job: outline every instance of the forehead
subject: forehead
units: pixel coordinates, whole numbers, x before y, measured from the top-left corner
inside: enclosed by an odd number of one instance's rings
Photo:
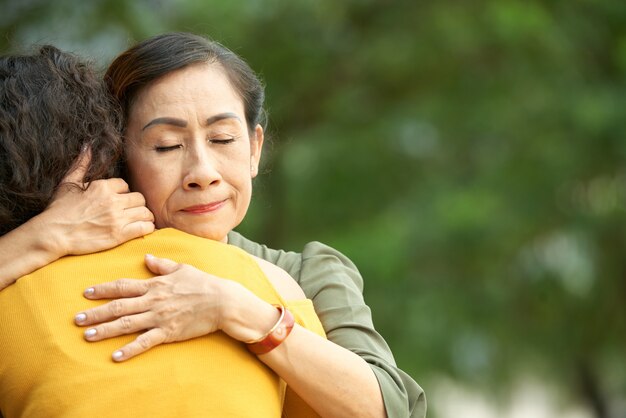
[[[157,115],[166,116],[181,116],[190,111],[206,113],[205,117],[217,113],[232,112],[243,116],[243,103],[237,92],[232,86],[223,68],[217,64],[202,63],[189,66],[172,72],[156,80],[141,90],[134,101],[129,112],[130,119],[150,117]]]

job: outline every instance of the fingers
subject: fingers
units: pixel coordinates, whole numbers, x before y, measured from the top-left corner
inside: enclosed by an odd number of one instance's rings
[[[91,163],[92,154],[91,147],[87,147],[79,156],[72,167],[68,173],[63,179],[60,183],[74,183],[83,184],[85,175]]]
[[[151,211],[147,207],[143,206],[134,207],[125,209],[122,215],[127,218],[127,220],[131,222],[138,221],[145,221],[152,222],[154,221],[154,217]]]
[[[94,342],[114,337],[138,332],[151,327],[153,322],[149,313],[143,313],[137,315],[125,316],[109,323],[102,324],[96,327],[90,328],[84,332],[84,336],[87,341]],[[140,354],[166,341],[166,335],[164,331],[159,328],[153,328],[140,335],[132,342],[111,354],[114,361],[124,361]]]
[[[141,193],[137,192],[131,192],[129,193],[123,194],[123,200],[124,208],[126,209],[138,207],[145,207],[146,202],[144,197]]]
[[[86,340],[93,342],[128,334],[135,333],[143,330],[152,328],[154,326],[151,313],[144,312],[139,314],[123,316],[113,321],[100,324],[96,326],[89,328],[84,331],[84,336]]]
[[[155,230],[154,216],[148,208],[144,206],[139,206],[125,209],[123,213],[126,225],[122,226],[120,240],[123,242],[149,234]],[[142,199],[144,198],[139,194]]]
[[[130,189],[128,184],[123,179],[119,178],[108,178],[110,179],[98,180],[92,183],[100,182],[105,183],[109,187],[112,192],[117,193],[129,193]]]
[[[123,242],[135,238],[141,237],[155,231],[155,219],[153,214],[145,205],[145,199],[141,193],[127,193],[129,194],[123,195],[126,201],[124,205],[125,207],[123,214],[126,219],[127,224],[122,229],[122,237]]]
[[[125,225],[123,228],[121,238],[121,242],[125,242],[132,239],[141,237],[151,233],[155,230],[155,224],[150,221],[138,221]]]
[[[105,322],[114,321],[123,318],[127,318],[132,315],[144,313],[144,308],[140,301],[129,299],[122,299],[120,300],[115,300],[109,303],[80,313],[75,316],[75,323],[80,326],[87,326],[95,324],[100,324],[97,328],[109,326]],[[123,329],[130,329],[130,323],[124,322],[128,319],[123,319],[121,324],[117,324]],[[89,329],[85,336],[90,336],[91,332]]]
[[[140,354],[152,348],[165,342],[166,339],[165,332],[158,328],[154,328],[140,335],[132,342],[126,345],[112,354],[113,360],[118,362],[127,360]]]
[[[145,262],[150,271],[158,275],[165,275],[170,274],[174,272],[179,269],[181,265],[169,259],[163,258],[159,258],[149,254],[145,255]]]
[[[149,282],[145,280],[121,279],[96,285],[85,290],[84,295],[86,298],[94,300],[102,299],[132,298],[144,295],[149,290]]]

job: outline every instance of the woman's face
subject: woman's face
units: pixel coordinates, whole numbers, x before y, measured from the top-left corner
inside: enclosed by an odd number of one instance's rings
[[[140,91],[130,109],[126,137],[126,155],[131,189],[145,195],[148,207],[155,215],[157,228],[172,227],[198,236],[225,242],[227,233],[241,222],[247,211],[251,198],[251,181],[256,175],[263,142],[263,129],[257,125],[250,135],[246,122],[242,100],[231,86],[221,66],[213,64],[197,64],[168,74]]]

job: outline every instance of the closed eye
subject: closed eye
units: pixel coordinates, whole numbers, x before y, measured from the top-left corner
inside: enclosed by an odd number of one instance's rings
[[[178,145],[166,146],[157,146],[155,147],[155,151],[160,152],[166,152],[171,151],[182,148],[182,145],[180,144],[176,144]]]
[[[228,138],[210,138],[209,141],[210,143],[223,145],[228,144],[234,142],[236,138],[234,137],[230,137]]]

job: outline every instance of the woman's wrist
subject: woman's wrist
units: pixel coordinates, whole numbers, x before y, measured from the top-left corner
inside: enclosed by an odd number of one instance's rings
[[[249,351],[257,355],[266,354],[284,342],[291,332],[295,324],[295,319],[290,311],[284,305],[274,305],[280,313],[279,319],[272,328],[267,331],[265,335],[255,340],[246,342]]]
[[[51,238],[54,234],[51,232],[53,228],[35,217],[31,219],[17,228],[0,237],[0,290],[14,283],[18,278],[30,273],[56,260],[66,254],[59,254],[58,249]]]
[[[29,222],[32,230],[31,235],[33,241],[32,245],[35,251],[42,255],[49,263],[58,259],[66,255],[70,254],[67,247],[66,238],[68,235],[68,231],[63,231],[61,225],[52,218],[48,219],[49,211],[45,211],[32,218]]]
[[[222,308],[220,328],[231,337],[243,342],[254,341],[264,336],[276,323],[280,316],[280,311],[274,306],[262,300],[238,283],[228,281],[225,285]]]

